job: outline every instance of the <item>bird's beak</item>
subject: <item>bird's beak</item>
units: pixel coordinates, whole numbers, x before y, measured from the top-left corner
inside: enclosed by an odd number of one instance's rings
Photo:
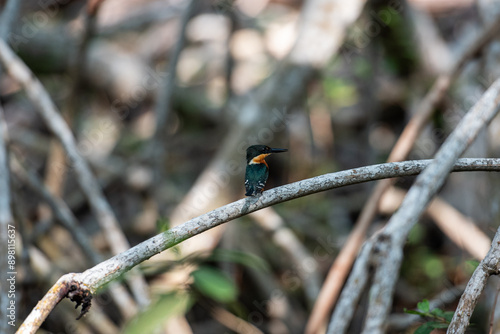
[[[269,153],[279,153],[286,152],[289,150],[287,149],[275,148],[271,148]]]

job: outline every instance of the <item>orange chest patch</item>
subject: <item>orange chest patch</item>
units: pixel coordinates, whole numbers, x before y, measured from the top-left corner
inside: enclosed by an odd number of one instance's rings
[[[262,163],[268,166],[265,160],[266,157],[270,155],[271,154],[261,154],[252,159],[250,163],[253,164],[258,164]]]

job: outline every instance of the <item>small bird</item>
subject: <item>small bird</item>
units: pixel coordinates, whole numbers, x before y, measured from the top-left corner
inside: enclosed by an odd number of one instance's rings
[[[265,145],[253,145],[247,148],[246,153],[247,164],[245,176],[245,180],[246,196],[257,196],[261,194],[268,178],[269,172],[269,168],[265,160],[266,157],[273,153],[287,152],[287,149],[271,148]]]

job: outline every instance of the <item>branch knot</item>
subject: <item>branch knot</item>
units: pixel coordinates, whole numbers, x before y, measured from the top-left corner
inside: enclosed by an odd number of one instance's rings
[[[92,295],[90,291],[86,288],[81,287],[79,282],[75,282],[69,283],[68,292],[66,296],[68,298],[72,301],[76,303],[75,309],[82,305],[82,308],[80,314],[76,319],[78,320],[86,314],[90,309],[91,305]]]

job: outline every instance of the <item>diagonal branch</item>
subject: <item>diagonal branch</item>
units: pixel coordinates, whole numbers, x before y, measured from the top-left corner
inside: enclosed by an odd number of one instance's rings
[[[433,160],[419,160],[394,163],[389,163],[363,167],[322,175],[279,187],[266,191],[258,198],[245,198],[216,209],[190,220],[167,231],[157,235],[118,255],[99,264],[74,277],[75,283],[91,294],[95,293],[106,284],[116,279],[147,259],[194,236],[227,222],[269,206],[324,191],[350,185],[387,178],[415,175],[422,172]],[[500,159],[460,159],[453,167],[453,171],[500,171]],[[34,323],[40,323],[39,305],[46,305],[50,296],[46,296],[38,304],[19,329],[19,333],[31,333],[39,327],[33,327]]]
[[[377,267],[373,284],[370,291],[370,299],[364,333],[383,333],[385,321],[392,304],[392,298],[402,259],[402,250],[408,234],[432,198],[443,184],[457,159],[499,111],[500,95],[500,79],[497,79],[483,95],[473,108],[468,112],[442,146],[429,166],[417,179],[405,198],[400,208],[391,218],[382,232],[372,239],[372,244],[379,249],[374,255],[380,262],[380,266]]]
[[[33,171],[24,168],[14,155],[10,159],[10,167],[13,174],[24,184],[47,203],[51,209],[55,217],[71,234],[76,242],[89,259],[94,266],[104,260],[99,253],[93,247],[90,239],[84,229],[81,228],[77,219],[66,203],[60,198],[51,194],[42,182]],[[122,313],[126,318],[130,318],[137,313],[137,308],[134,302],[125,288],[118,283],[114,283],[110,287],[112,297]]]
[[[350,235],[330,269],[324,285],[309,319],[306,329],[306,333],[316,333],[330,312],[335,303],[354,260],[365,238],[366,232],[377,211],[378,205],[382,196],[393,183],[393,180],[387,179],[377,183],[361,212]],[[410,152],[416,139],[438,105],[443,99],[451,84],[459,74],[466,63],[486,46],[497,34],[500,29],[500,19],[486,27],[478,37],[463,53],[454,64],[448,74],[443,74],[438,77],[431,88],[416,109],[414,115],[406,126],[391,152],[387,160],[389,162],[404,160]]]
[[[94,177],[86,161],[78,148],[71,131],[43,86],[26,65],[19,59],[4,41],[0,39],[0,63],[4,65],[9,75],[20,83],[35,106],[48,127],[61,142],[67,154],[67,158],[70,162],[70,167],[74,169],[77,182],[85,195],[94,214],[102,228],[114,255],[129,249],[129,244],[119,225],[110,205],[106,199],[98,183]],[[139,303],[145,305],[149,302],[146,283],[140,276],[130,277],[131,287]]]

